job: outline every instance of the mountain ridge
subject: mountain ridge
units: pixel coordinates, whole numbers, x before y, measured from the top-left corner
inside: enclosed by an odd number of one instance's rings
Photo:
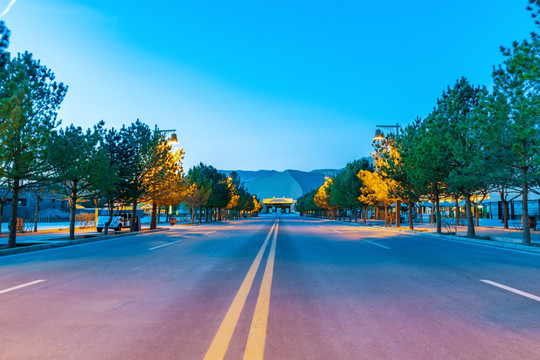
[[[289,169],[282,171],[260,169],[255,171],[243,170],[218,170],[228,175],[234,171],[238,174],[249,192],[256,195],[262,199],[276,197],[283,197],[296,199],[312,190],[317,189],[324,184],[326,175],[331,177],[335,176],[342,169],[321,169],[310,171],[304,171]]]

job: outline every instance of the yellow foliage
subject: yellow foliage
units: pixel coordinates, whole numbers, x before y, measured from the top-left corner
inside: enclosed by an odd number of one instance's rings
[[[184,190],[182,194],[183,196],[183,201],[189,206],[193,207],[197,207],[205,205],[212,191],[211,187],[204,186],[200,186],[196,184],[192,184]]]
[[[393,180],[385,181],[378,173],[365,170],[360,170],[357,176],[362,180],[363,186],[361,190],[362,195],[358,198],[360,202],[371,205],[382,204],[390,204],[396,200],[392,197],[391,198],[390,192]]]
[[[153,166],[144,178],[144,183],[148,191],[147,196],[143,197],[142,200],[161,205],[176,205],[182,202],[186,193],[186,184],[183,176],[182,161],[184,154],[183,149],[173,150],[166,143],[162,143],[154,152],[155,161],[152,162]]]
[[[262,209],[262,205],[257,199],[255,195],[253,195],[253,201],[254,207],[253,211],[258,212]]]
[[[330,187],[333,183],[333,182],[332,178],[328,178],[325,182],[318,190],[314,198],[314,201],[317,206],[323,209],[324,209],[328,210],[332,208],[330,201],[330,197],[328,191],[329,185]]]
[[[235,208],[238,204],[240,197],[240,196],[236,194],[236,188],[234,183],[233,183],[231,177],[227,178],[227,184],[231,195],[231,199],[227,205],[226,208],[228,210]]]

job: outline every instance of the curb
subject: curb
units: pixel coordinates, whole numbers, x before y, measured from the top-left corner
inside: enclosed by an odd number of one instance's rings
[[[376,226],[372,226],[372,227],[390,231],[400,232],[432,237],[451,240],[455,241],[485,245],[496,247],[522,251],[540,254],[540,247],[525,245],[520,243],[516,243],[516,239],[497,236],[491,236],[489,240],[485,239],[478,239],[458,236],[452,235],[440,234],[429,232],[423,232],[412,230],[406,230]]]
[[[366,225],[359,223],[351,223],[352,225],[357,226],[375,228],[383,230],[390,231],[413,234],[421,236],[428,236],[437,238],[469,243],[477,244],[513,250],[517,250],[536,254],[540,254],[540,247],[521,244],[518,239],[501,236],[489,236],[490,240],[484,239],[477,239],[452,235],[441,234],[433,233],[434,232],[405,229],[390,228],[377,225],[366,224]],[[334,222],[339,224],[343,224],[343,222],[325,219],[323,220]]]
[[[10,255],[25,253],[54,248],[69,246],[107,240],[111,240],[124,237],[135,236],[156,232],[166,231],[170,231],[170,229],[159,229],[149,230],[142,232],[130,232],[122,234],[108,235],[85,236],[81,238],[73,240],[62,240],[63,238],[54,239],[55,242],[12,248],[0,250],[0,257]],[[40,240],[44,242],[49,240]]]

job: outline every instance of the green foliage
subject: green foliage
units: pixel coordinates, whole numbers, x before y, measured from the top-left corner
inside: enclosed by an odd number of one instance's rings
[[[101,140],[102,127],[104,123],[100,122],[92,131],[89,129],[84,133],[80,127],[75,127],[73,124],[65,129],[61,129],[57,131],[53,131],[50,138],[50,146],[49,159],[54,170],[54,182],[60,184],[60,191],[65,197],[69,199],[70,207],[70,238],[74,239],[75,216],[75,212],[77,201],[82,198],[86,198],[90,197],[97,184],[101,181],[101,175],[108,170],[108,164],[103,160],[103,155],[98,146]]]
[[[363,158],[364,159],[356,160],[347,164],[346,167],[333,178],[333,183],[329,190],[330,190],[330,201],[332,204],[341,208],[355,208],[364,205],[360,202],[359,197],[361,194],[362,181],[357,175],[360,170],[373,170],[373,166],[367,159]]]
[[[497,106],[488,112],[490,121],[495,133],[504,134],[504,138],[497,136],[493,138],[493,145],[501,149],[498,154],[500,161],[508,167],[516,170],[511,173],[520,185],[522,197],[523,233],[525,243],[530,243],[530,232],[528,214],[528,194],[531,188],[539,186],[540,164],[540,159],[538,155],[540,151],[540,125],[538,121],[540,117],[540,109],[538,105],[540,101],[540,37],[533,32],[530,39],[519,42],[514,42],[510,48],[501,48],[505,59],[502,65],[494,69],[493,76],[495,86],[491,104]]]
[[[9,33],[4,23],[0,21],[0,170],[0,175],[12,190],[12,219],[9,246],[13,248],[16,244],[16,223],[18,211],[17,205],[20,190],[25,187],[36,185],[51,176],[52,172],[48,161],[49,139],[51,132],[57,125],[57,111],[67,92],[67,87],[62,83],[56,82],[52,71],[33,58],[28,51],[11,58],[6,50],[9,38]]]

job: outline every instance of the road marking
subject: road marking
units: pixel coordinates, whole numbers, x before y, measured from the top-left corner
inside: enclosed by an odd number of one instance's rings
[[[130,303],[134,301],[134,299],[130,299],[126,301],[113,307],[110,311],[112,311],[117,309]]]
[[[263,359],[267,329],[270,301],[271,289],[272,283],[276,249],[276,242],[279,226],[279,222],[275,229],[272,243],[261,285],[248,337],[243,360],[250,360]]]
[[[320,225],[318,225],[318,227],[322,228],[326,228],[324,226]]]
[[[206,232],[202,234],[208,235],[206,234],[212,234],[216,232],[217,231],[209,231],[211,232]]]
[[[234,226],[232,224],[231,226],[227,226],[227,228],[233,228]]]
[[[500,288],[514,293],[540,302],[540,297],[538,296],[533,295],[523,291],[513,288],[488,280],[480,280],[480,281],[491,285]]]
[[[36,284],[46,281],[47,280],[38,280],[34,281],[23,284],[6,289],[0,291],[0,294],[8,293],[9,292],[26,287]]]
[[[272,233],[276,227],[277,219],[273,225],[249,270],[232,303],[213,340],[204,358],[206,360],[219,360],[223,359],[227,350],[234,331],[241,313],[244,305],[253,283],[256,274]]]
[[[157,249],[168,246],[181,242],[179,241],[176,241],[162,245],[153,247],[148,249],[149,251]]]
[[[376,243],[371,241],[365,240],[364,241],[366,242],[380,247],[390,250],[392,248]]]

